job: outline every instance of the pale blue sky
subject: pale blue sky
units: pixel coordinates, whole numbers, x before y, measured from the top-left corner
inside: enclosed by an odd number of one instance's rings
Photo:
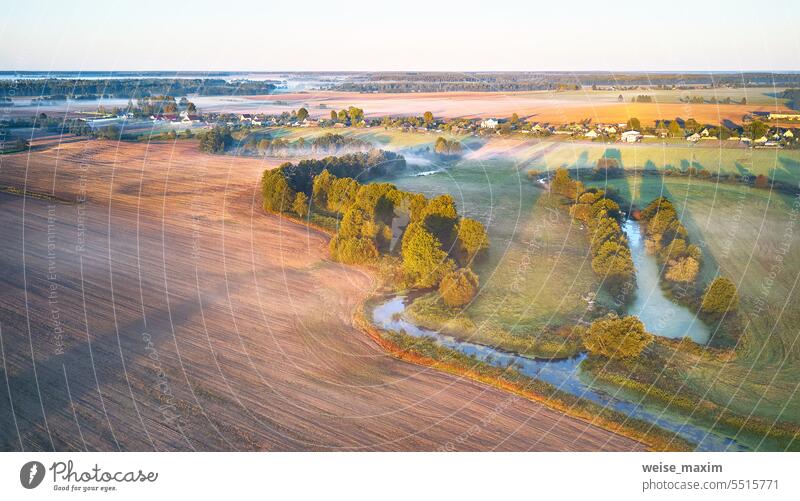
[[[40,1],[4,0],[0,22],[0,70],[478,70],[800,70],[800,1],[749,2],[698,0],[687,2],[663,1],[473,1],[402,0],[397,2],[332,0],[320,1],[151,1],[124,2],[84,0]]]

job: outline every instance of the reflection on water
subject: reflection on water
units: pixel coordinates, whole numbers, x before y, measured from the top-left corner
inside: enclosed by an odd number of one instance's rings
[[[637,399],[627,399],[621,393],[613,394],[592,387],[579,378],[579,364],[587,356],[583,354],[573,358],[558,360],[535,359],[494,349],[488,346],[459,340],[439,332],[418,327],[401,317],[405,307],[405,297],[399,296],[380,304],[373,310],[372,319],[376,326],[383,329],[405,333],[414,337],[431,339],[440,345],[460,352],[497,367],[514,367],[521,373],[529,377],[547,382],[560,390],[615,410],[624,414],[653,424],[664,429],[674,432],[698,445],[696,450],[707,451],[746,450],[744,446],[727,437],[722,436],[690,423],[682,416],[658,412],[648,409]]]
[[[628,314],[638,316],[644,324],[647,331],[657,335],[672,338],[688,337],[700,344],[705,344],[711,335],[708,327],[687,308],[675,303],[665,296],[659,284],[659,265],[654,256],[647,253],[639,223],[628,219],[624,225],[624,229],[628,236],[631,253],[636,272],[637,288],[635,299],[628,309]]]

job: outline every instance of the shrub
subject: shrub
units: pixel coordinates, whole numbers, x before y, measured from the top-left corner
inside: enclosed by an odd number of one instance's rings
[[[343,238],[338,235],[331,240],[329,246],[331,257],[335,260],[347,264],[356,264],[363,263],[378,256],[378,252],[372,239],[366,238]]]
[[[459,308],[467,304],[474,298],[478,291],[479,281],[477,275],[467,268],[462,268],[455,271],[448,273],[443,277],[439,286],[439,292],[445,304],[453,308]]]
[[[704,295],[701,306],[701,311],[714,317],[720,317],[726,313],[738,310],[739,297],[735,285],[730,279],[723,277],[717,277],[708,287]]]
[[[646,332],[642,323],[636,316],[630,316],[619,318],[612,314],[605,318],[593,322],[584,335],[584,344],[591,353],[613,359],[620,359],[637,357],[654,339],[652,334]]]

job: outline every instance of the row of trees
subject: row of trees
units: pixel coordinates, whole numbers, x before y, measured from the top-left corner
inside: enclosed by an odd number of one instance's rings
[[[456,140],[449,140],[441,136],[437,138],[434,147],[434,152],[441,156],[456,156],[462,154],[462,146],[460,141]]]
[[[593,188],[586,190],[581,182],[572,179],[566,169],[558,168],[550,184],[551,192],[567,197],[575,203],[569,209],[573,218],[585,224],[590,238],[590,247],[592,255],[592,269],[603,281],[603,286],[621,303],[627,303],[634,291],[635,271],[626,236],[621,227],[622,215],[619,205],[614,201],[606,197],[605,192]]]
[[[231,130],[227,127],[215,127],[210,130],[204,131],[198,134],[200,142],[199,146],[200,150],[209,153],[219,153],[223,152],[233,144],[233,138],[231,134]]]
[[[642,222],[647,239],[646,243],[648,250],[656,254],[658,261],[663,264],[663,276],[668,282],[688,284],[694,284],[698,275],[702,261],[702,251],[698,246],[690,243],[687,230],[680,220],[673,204],[665,197],[658,197],[642,210],[639,217]]]
[[[330,120],[334,122],[346,124],[356,124],[364,120],[364,110],[353,106],[351,106],[346,110],[341,110],[337,112],[335,110],[331,110],[330,115]]]
[[[311,139],[301,137],[293,142],[283,138],[272,138],[268,136],[251,135],[242,148],[246,151],[260,154],[275,155],[288,154],[294,152],[309,153],[320,153],[335,154],[344,151],[369,151],[372,147],[372,143],[363,139],[337,134],[328,133]]]

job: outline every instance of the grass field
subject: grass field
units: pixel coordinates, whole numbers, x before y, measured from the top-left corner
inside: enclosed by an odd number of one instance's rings
[[[486,162],[461,161],[434,175],[419,177],[407,177],[390,180],[404,189],[431,194],[449,193],[455,198],[460,211],[483,222],[487,226],[492,244],[487,258],[476,263],[474,267],[480,276],[481,290],[474,302],[460,314],[447,310],[435,292],[417,300],[408,310],[417,322],[430,327],[445,327],[449,332],[474,341],[535,356],[552,357],[573,355],[578,349],[576,341],[556,332],[561,325],[574,325],[587,311],[586,293],[598,291],[599,284],[590,267],[584,232],[571,221],[560,200],[535,187],[523,171],[511,161],[491,160]]]
[[[719,184],[685,177],[631,176],[594,184],[614,189],[619,195],[641,207],[658,196],[667,195],[681,211],[681,218],[693,241],[702,246],[705,258],[700,280],[706,284],[720,272],[737,282],[742,300],[742,323],[745,332],[732,356],[679,349],[671,342],[660,343],[656,348],[663,366],[648,375],[676,404],[686,397],[689,414],[688,401],[708,400],[710,409],[726,409],[739,419],[758,418],[760,425],[800,424],[800,384],[796,376],[800,353],[796,327],[800,321],[800,297],[795,287],[800,274],[800,253],[794,225],[799,210],[791,196],[734,184]],[[525,178],[523,168],[508,160],[481,161],[462,161],[446,167],[446,171],[430,176],[397,178],[391,181],[406,189],[432,194],[451,193],[464,213],[487,223],[492,245],[488,259],[475,266],[481,278],[481,291],[475,301],[459,314],[446,309],[433,292],[415,301],[406,312],[419,325],[439,328],[469,340],[535,356],[564,356],[580,348],[574,341],[554,335],[554,327],[587,318],[585,294],[598,291],[598,283],[588,263],[585,238],[560,204]],[[753,448],[780,449],[790,443],[785,437],[778,440],[727,426],[725,433],[735,436]],[[599,304],[609,302],[601,293]],[[698,411],[695,417],[707,418]]]
[[[765,175],[779,181],[795,184],[800,183],[800,150],[759,149],[745,148],[731,142],[705,141],[695,144],[677,140],[628,144],[595,142],[580,140],[557,140],[519,136],[496,136],[492,137],[452,136],[444,134],[447,138],[461,140],[465,149],[464,158],[484,162],[496,159],[504,159],[529,169],[552,170],[562,166],[570,168],[592,168],[602,156],[615,157],[623,168],[684,170],[690,167],[706,170],[714,174]],[[369,141],[378,147],[403,153],[426,147],[432,148],[439,134],[426,134],[379,127],[367,129],[351,128],[344,129],[292,128],[270,129],[268,134],[293,141],[301,137],[308,139],[330,133],[346,135]]]
[[[800,341],[797,326],[800,322],[800,295],[796,286],[800,275],[800,252],[796,224],[800,207],[792,196],[737,185],[717,184],[685,178],[664,178],[648,176],[612,180],[602,184],[612,187],[625,197],[640,206],[663,194],[669,197],[681,211],[681,218],[693,241],[702,245],[705,260],[701,272],[701,280],[706,283],[718,273],[729,277],[737,284],[740,295],[744,336],[735,351],[735,357],[729,361],[712,358],[692,357],[675,351],[671,365],[676,369],[678,378],[694,392],[742,416],[754,416],[770,421],[781,421],[800,424],[800,381],[797,377],[797,368],[800,363]]]

